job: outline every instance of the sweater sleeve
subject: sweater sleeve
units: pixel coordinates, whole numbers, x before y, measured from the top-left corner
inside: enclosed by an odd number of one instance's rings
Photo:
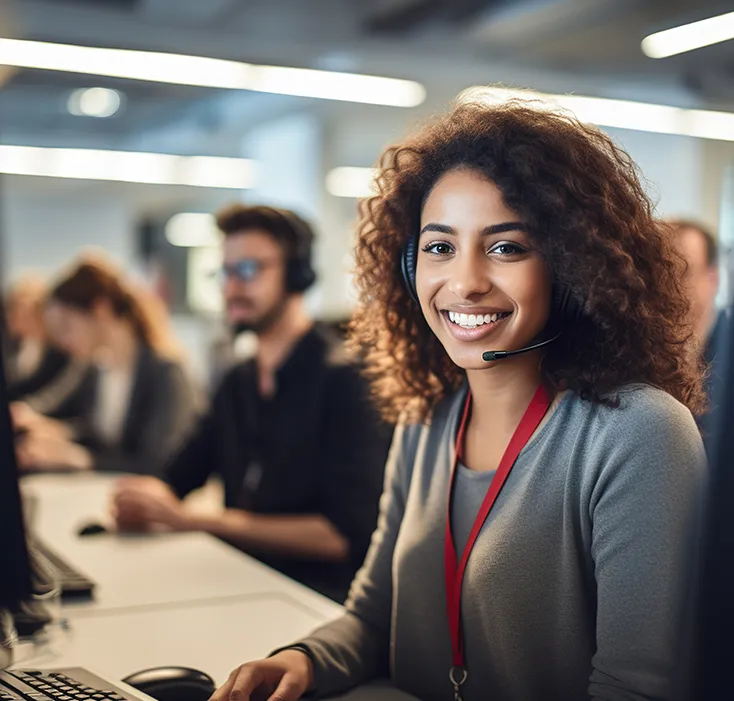
[[[314,663],[316,697],[322,697],[345,691],[371,679],[389,675],[390,624],[392,604],[392,566],[394,549],[404,512],[409,472],[415,452],[410,444],[415,436],[414,430],[397,426],[386,465],[385,489],[381,498],[378,522],[363,566],[357,574],[345,605],[346,611],[341,617],[319,628],[297,645],[308,653]]]
[[[691,413],[667,394],[656,392],[631,412],[620,412],[620,421],[604,436],[605,456],[599,465],[588,503],[592,537],[591,550],[597,590],[597,645],[589,687],[589,696],[596,701],[640,701],[672,698],[680,661],[675,655],[682,628],[686,582],[692,570],[693,542],[698,529],[706,467],[702,442]]]

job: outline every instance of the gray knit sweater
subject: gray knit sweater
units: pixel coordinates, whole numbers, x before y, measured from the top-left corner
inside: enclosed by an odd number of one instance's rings
[[[683,583],[690,570],[688,543],[696,524],[706,465],[702,443],[691,413],[667,393],[639,384],[622,390],[618,409],[592,404],[569,392],[520,455],[472,551],[463,584],[462,613],[468,680],[464,688],[464,701],[552,701],[669,699],[676,677],[676,642],[680,624]],[[389,676],[395,686],[425,701],[452,701],[453,694],[448,675],[452,660],[446,613],[443,556],[447,493],[455,440],[465,389],[437,408],[430,424],[398,429],[391,451],[379,521],[365,564],[355,579],[344,615],[303,640],[315,659],[315,679],[318,696],[339,692],[376,676]]]

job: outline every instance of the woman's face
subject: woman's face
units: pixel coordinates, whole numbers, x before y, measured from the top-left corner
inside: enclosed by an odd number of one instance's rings
[[[482,360],[482,352],[488,350],[514,350],[528,345],[544,328],[549,317],[551,288],[550,272],[538,253],[533,248],[529,235],[519,227],[497,233],[493,228],[510,223],[522,224],[519,215],[505,205],[500,190],[478,172],[466,169],[456,169],[448,172],[438,181],[426,200],[421,215],[421,231],[418,246],[416,285],[421,307],[428,324],[454,363],[467,370],[483,369],[491,365]]]
[[[46,321],[49,334],[51,339],[54,343],[74,357],[87,361],[92,359],[99,344],[99,330],[97,321],[92,313],[86,313],[61,303],[52,301],[46,307]]]

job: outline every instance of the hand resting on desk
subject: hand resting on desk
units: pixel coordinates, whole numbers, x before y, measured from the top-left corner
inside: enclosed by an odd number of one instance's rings
[[[58,435],[36,431],[29,431],[16,438],[16,453],[19,466],[22,471],[49,471],[54,472],[71,471],[75,472],[89,470],[92,466],[92,458],[89,452],[85,447]]]
[[[173,530],[180,531],[188,529],[187,515],[182,502],[162,480],[148,476],[127,477],[119,481],[113,495],[112,513],[119,531],[135,531],[148,530],[156,526],[165,526]]]
[[[313,666],[308,656],[296,649],[287,649],[269,658],[240,665],[229,676],[227,680],[214,694],[209,701],[244,701],[295,701],[313,689]],[[342,695],[335,697],[344,701],[420,701],[414,697],[393,687],[386,679],[376,679],[366,684],[356,687]]]
[[[261,701],[297,701],[313,684],[313,664],[307,655],[297,650],[285,650],[269,658],[239,665],[229,676],[226,682],[215,692],[209,701]]]
[[[60,421],[46,417],[38,413],[24,402],[14,402],[10,406],[14,432],[17,458],[20,469],[24,471],[78,471],[91,469],[93,462],[91,455],[87,449],[74,441],[70,427]]]

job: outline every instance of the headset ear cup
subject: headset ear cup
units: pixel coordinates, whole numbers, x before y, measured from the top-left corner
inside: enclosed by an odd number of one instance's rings
[[[309,261],[302,258],[296,258],[288,261],[286,272],[286,284],[290,292],[295,293],[304,292],[312,286],[316,280],[316,275]]]
[[[418,303],[418,296],[415,282],[417,259],[417,237],[410,237],[406,243],[403,249],[401,257],[401,272],[405,286],[412,300]]]
[[[304,292],[316,282],[317,276],[311,264],[311,248],[314,237],[313,231],[308,223],[289,210],[267,207],[283,221],[287,228],[291,231],[297,247],[293,257],[288,259],[286,266],[286,285],[289,292],[294,293]]]

